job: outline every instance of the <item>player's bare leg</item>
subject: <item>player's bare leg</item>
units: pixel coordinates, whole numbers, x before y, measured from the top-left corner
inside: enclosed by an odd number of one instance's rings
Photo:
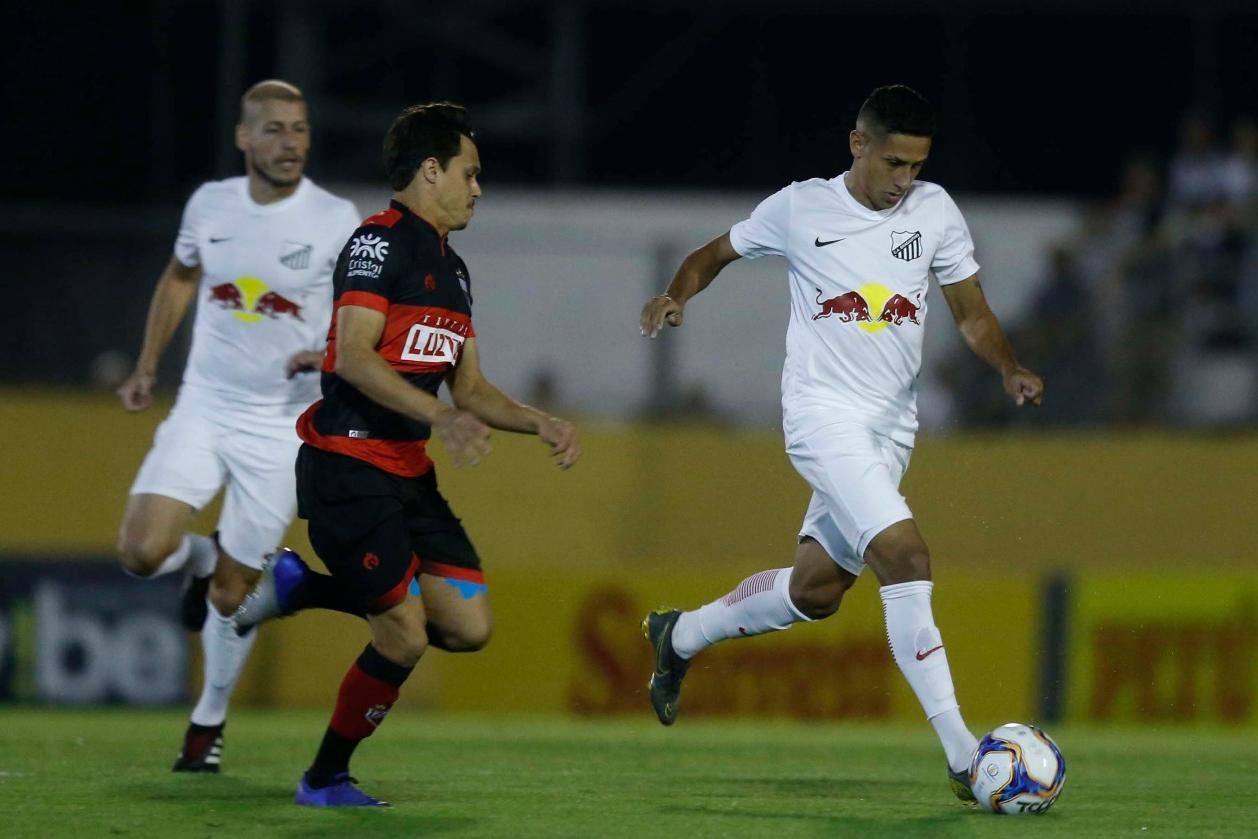
[[[366,616],[372,631],[372,640],[349,670],[341,684],[335,709],[313,764],[304,774],[297,790],[296,803],[309,806],[387,806],[387,802],[375,799],[357,790],[349,773],[350,759],[358,744],[374,732],[398,697],[399,689],[427,649],[425,605],[420,597],[404,597],[398,604],[381,613]]]
[[[929,551],[914,521],[907,519],[890,526],[871,540],[865,554],[865,561],[879,579],[888,635],[894,659],[912,688],[939,737],[946,754],[953,791],[964,800],[974,801],[963,776],[978,743],[961,717],[941,635],[935,624],[931,607],[932,588]]]
[[[427,636],[431,646],[449,652],[472,652],[482,649],[491,637],[493,625],[492,615],[484,583],[421,573],[417,579],[424,603],[427,617]]]
[[[196,535],[188,532],[197,511],[183,501],[157,494],[134,494],[128,498],[117,542],[118,555],[124,570],[137,577],[161,576],[188,567],[195,577],[207,578],[213,573],[219,552],[210,537]]]
[[[805,537],[797,547],[793,567],[763,571],[744,580],[729,594],[694,611],[664,610],[650,614],[643,621],[644,634],[655,650],[655,667],[649,685],[652,703],[662,724],[670,725],[676,720],[681,684],[692,657],[704,648],[725,639],[752,636],[788,628],[793,623],[822,619],[836,612],[846,591],[856,580],[856,576],[839,567],[815,539]]]

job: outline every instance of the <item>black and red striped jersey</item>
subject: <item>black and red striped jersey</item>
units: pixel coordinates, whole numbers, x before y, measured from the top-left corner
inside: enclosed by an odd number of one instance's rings
[[[296,424],[300,438],[318,448],[355,457],[396,475],[417,476],[432,468],[425,449],[431,426],[397,413],[374,402],[335,373],[337,314],[342,306],[359,306],[379,311],[387,320],[376,350],[407,382],[436,396],[444,377],[458,362],[465,339],[475,335],[471,319],[470,281],[466,265],[434,228],[398,201],[391,201],[390,208],[367,219],[355,232],[340,253],[333,277],[334,308],[322,373],[322,399],[309,407]]]

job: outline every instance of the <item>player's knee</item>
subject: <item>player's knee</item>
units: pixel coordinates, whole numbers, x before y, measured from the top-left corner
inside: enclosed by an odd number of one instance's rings
[[[233,615],[243,602],[249,590],[246,585],[218,584],[216,580],[212,580],[208,593],[209,602],[216,612],[225,617],[229,617]]]
[[[423,624],[407,620],[395,622],[378,628],[374,631],[373,644],[384,657],[402,666],[414,666],[422,657],[428,646],[427,632]]]
[[[789,591],[791,600],[797,610],[810,620],[819,620],[833,615],[838,609],[846,587],[837,581],[829,581],[823,584],[814,583],[797,585],[793,578]]]
[[[158,570],[165,558],[179,548],[178,542],[171,543],[167,540],[145,535],[136,537],[129,534],[119,535],[117,550],[120,562],[127,572],[137,577],[148,577]]]
[[[450,652],[474,652],[482,649],[488,644],[492,634],[492,624],[489,620],[485,620],[462,626],[453,632],[445,635],[446,640],[450,645]]]
[[[422,633],[394,639],[387,649],[381,651],[386,658],[406,667],[413,667],[420,661],[428,646],[426,635]]]

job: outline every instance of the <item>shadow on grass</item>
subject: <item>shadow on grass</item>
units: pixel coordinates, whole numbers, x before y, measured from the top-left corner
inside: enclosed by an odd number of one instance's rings
[[[895,836],[971,836],[973,832],[970,819],[974,814],[974,810],[954,810],[930,816],[906,817],[892,821],[889,816],[866,817],[844,813],[756,812],[751,810],[722,808],[699,805],[671,805],[657,808],[661,815],[721,817],[735,819],[744,824],[756,822],[807,822],[833,829],[833,835],[854,836],[882,836],[893,830]],[[746,831],[747,835],[756,835],[758,831],[751,829]]]
[[[424,799],[385,783],[369,790],[396,804],[387,808],[303,808],[293,803],[294,785],[289,783],[257,782],[231,776],[172,776],[171,783],[160,786],[114,785],[113,798],[145,807],[152,817],[152,808],[167,809],[171,824],[169,835],[335,837],[368,833],[373,836],[422,836],[473,831],[481,820],[462,816],[435,815],[424,811]],[[113,835],[125,835],[140,825],[126,825],[127,819],[114,818]]]

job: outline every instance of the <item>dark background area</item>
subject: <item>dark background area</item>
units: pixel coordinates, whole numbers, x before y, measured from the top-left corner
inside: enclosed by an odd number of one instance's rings
[[[316,134],[311,171],[326,182],[378,179],[378,145],[390,116],[406,103],[442,97],[466,103],[479,125],[487,180],[500,183],[724,189],[766,188],[788,179],[839,173],[846,165],[846,133],[865,94],[879,83],[904,82],[922,90],[940,109],[940,133],[928,174],[960,192],[1095,196],[1113,189],[1119,161],[1130,151],[1168,149],[1184,111],[1199,106],[1224,123],[1256,107],[1258,18],[1243,2],[1039,3],[1014,12],[1003,2],[920,3],[894,9],[875,3],[824,4],[807,2],[694,4],[599,2],[469,2],[438,10],[432,4],[208,0],[140,3],[11,4],[4,12],[3,86],[9,126],[3,200],[93,204],[178,203],[205,177],[231,175],[239,169],[228,135],[240,89],[261,77],[290,76],[311,95]]]

